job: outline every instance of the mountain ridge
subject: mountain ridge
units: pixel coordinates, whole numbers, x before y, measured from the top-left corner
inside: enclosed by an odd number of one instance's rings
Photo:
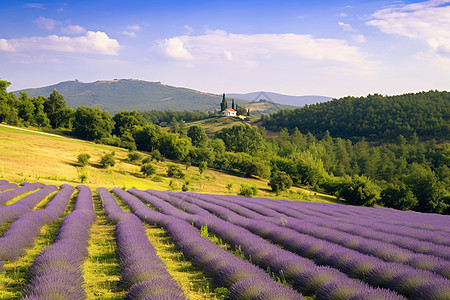
[[[176,87],[156,82],[147,81],[136,79],[114,79],[112,80],[99,80],[92,82],[83,82],[78,80],[64,81],[52,85],[36,88],[32,88],[17,90],[13,92],[17,95],[21,92],[27,92],[30,98],[40,96],[48,97],[54,89],[58,90],[65,98],[68,105],[73,108],[83,105],[94,107],[98,107],[113,114],[123,110],[128,110],[147,111],[151,110],[200,111],[206,112],[213,111],[220,108],[220,103],[223,96],[183,87]],[[269,114],[282,109],[295,108],[295,105],[274,102],[269,99],[253,102],[234,96],[240,94],[226,94],[228,100],[235,99],[236,104],[247,107],[252,111],[254,115]],[[287,97],[294,97],[296,96],[279,95]],[[274,93],[266,92],[271,95]]]

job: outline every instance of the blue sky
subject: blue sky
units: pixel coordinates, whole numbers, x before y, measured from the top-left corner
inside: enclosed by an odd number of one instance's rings
[[[90,1],[21,1],[3,0],[0,10],[0,78],[12,82],[10,90],[48,85],[67,80],[77,79],[84,82],[122,78],[129,78],[153,81],[215,93],[243,93],[264,90],[292,95],[359,96],[375,93],[390,95],[427,90],[450,90],[450,1],[439,0],[419,1],[216,1],[141,1],[136,0],[118,1],[112,0]]]

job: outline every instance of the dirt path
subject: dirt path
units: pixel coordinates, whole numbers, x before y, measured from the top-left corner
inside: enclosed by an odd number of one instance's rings
[[[77,139],[64,136],[60,135],[43,132],[34,130],[17,127],[9,125],[1,124],[0,125],[1,126],[14,129],[31,132],[45,135],[50,136],[58,137],[63,138],[74,140],[78,140]]]

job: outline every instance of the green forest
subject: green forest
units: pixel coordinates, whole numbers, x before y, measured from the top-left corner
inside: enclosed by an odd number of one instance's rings
[[[262,118],[263,126],[271,130],[280,130],[284,128],[291,130],[298,128],[303,132],[310,132],[317,136],[323,136],[328,129],[332,136],[355,140],[360,140],[362,136],[371,141],[392,141],[400,135],[409,137],[415,134],[422,139],[448,139],[450,135],[450,92],[429,91],[427,92],[413,93],[395,96],[383,96],[376,94],[365,97],[347,97],[291,110],[282,110]]]
[[[149,112],[141,114],[136,111],[121,111],[112,116],[107,111],[82,105],[75,110],[67,106],[63,96],[55,89],[48,98],[42,96],[30,98],[24,91],[19,97],[7,92],[10,82],[0,80],[0,121],[12,125],[59,129],[67,134],[83,139],[151,153],[155,159],[162,156],[183,163],[224,170],[240,176],[251,176],[269,179],[269,187],[276,193],[289,188],[292,184],[306,186],[317,191],[329,193],[354,205],[372,206],[376,204],[398,209],[450,214],[450,145],[447,140],[449,136],[449,108],[450,92],[430,92],[390,97],[376,95],[365,98],[346,98],[293,110],[285,110],[263,118],[261,127],[241,124],[222,129],[209,138],[202,127],[185,123],[209,117],[202,113],[174,112]],[[266,128],[279,131],[278,137],[266,137]],[[169,131],[158,126],[163,122],[168,123]]]

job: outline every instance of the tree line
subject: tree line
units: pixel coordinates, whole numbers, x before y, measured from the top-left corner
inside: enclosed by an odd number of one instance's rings
[[[310,132],[317,136],[323,136],[328,129],[332,136],[355,140],[364,137],[368,140],[380,141],[391,140],[399,135],[409,137],[415,134],[422,139],[447,139],[450,135],[450,93],[445,91],[430,91],[428,92],[412,93],[395,96],[384,96],[376,94],[365,97],[347,97],[291,110],[282,110],[262,118],[263,126],[271,130],[280,130],[284,128],[291,130],[298,128],[305,132]]]
[[[318,191],[325,191],[356,205],[371,205],[378,204],[399,209],[407,209],[425,212],[450,213],[450,145],[446,143],[437,144],[432,140],[424,140],[415,132],[406,137],[400,134],[388,143],[373,144],[363,138],[358,141],[333,136],[328,130],[318,137],[311,132],[303,133],[296,127],[290,130],[282,128],[277,138],[267,138],[265,128],[242,124],[220,130],[212,138],[206,135],[204,128],[197,126],[188,126],[182,120],[182,114],[173,114],[168,132],[135,111],[122,111],[112,116],[107,112],[97,108],[81,106],[74,110],[67,106],[63,96],[55,90],[48,98],[42,97],[30,98],[23,92],[18,99],[14,94],[5,92],[9,82],[0,81],[0,121],[16,125],[64,128],[72,135],[79,138],[126,148],[132,151],[140,150],[181,162],[224,170],[245,176],[253,176],[270,179],[269,185],[275,193],[293,185],[306,185]]]

